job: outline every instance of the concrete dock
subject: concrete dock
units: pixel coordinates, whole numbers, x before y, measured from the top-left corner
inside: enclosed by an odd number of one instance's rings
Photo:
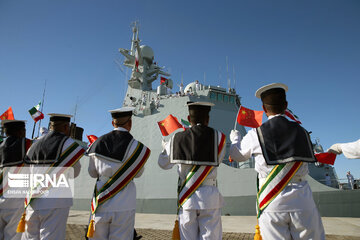
[[[171,234],[176,216],[169,214],[150,214],[136,213],[135,227],[139,235],[143,235],[142,240],[152,239],[156,240],[171,239]],[[326,239],[331,240],[360,240],[360,218],[349,218],[327,217],[322,217],[326,235]],[[227,240],[248,239],[253,239],[256,222],[256,216],[222,216],[223,239]],[[67,235],[66,239],[70,240],[77,239],[83,239],[85,234],[85,229],[89,220],[89,212],[85,211],[79,211],[71,210],[69,215],[67,229]]]

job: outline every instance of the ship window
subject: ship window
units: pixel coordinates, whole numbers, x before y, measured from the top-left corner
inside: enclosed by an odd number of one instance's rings
[[[234,103],[235,102],[234,99],[235,99],[234,96],[230,96],[230,103]]]
[[[216,93],[212,92],[210,92],[210,99],[216,100],[217,96],[216,97]]]
[[[229,96],[228,95],[224,95],[224,101],[226,104],[229,100]]]
[[[219,93],[217,95],[217,100],[219,101],[223,101],[223,95]]]

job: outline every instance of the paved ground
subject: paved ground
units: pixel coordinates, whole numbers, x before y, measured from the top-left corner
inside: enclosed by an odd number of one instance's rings
[[[172,231],[168,230],[146,229],[137,229],[138,235],[142,236],[141,240],[167,240],[171,239]],[[86,225],[82,225],[68,224],[67,227],[67,231],[66,240],[75,240],[84,239]],[[253,240],[254,234],[250,233],[233,233],[225,232],[223,235],[223,240]],[[360,240],[360,237],[351,236],[331,235],[326,235],[326,240]]]
[[[167,240],[171,239],[175,219],[175,215],[167,214],[144,214],[136,213],[135,227],[139,235],[143,236],[140,240]],[[322,217],[327,240],[360,240],[360,218],[340,218]],[[256,222],[256,216],[222,216],[223,234],[223,240],[248,240],[253,239]],[[67,228],[67,240],[84,239],[85,233],[85,227],[87,226],[89,219],[89,213],[84,211],[70,211]]]

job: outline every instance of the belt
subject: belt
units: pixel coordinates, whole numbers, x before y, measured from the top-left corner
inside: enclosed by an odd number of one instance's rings
[[[202,184],[204,186],[216,186],[217,184],[217,180],[215,179],[205,179]]]

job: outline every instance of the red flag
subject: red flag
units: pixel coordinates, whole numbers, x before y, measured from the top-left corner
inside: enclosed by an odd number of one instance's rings
[[[14,120],[14,117],[13,112],[11,107],[10,107],[0,116],[0,120]]]
[[[135,56],[135,66],[136,72],[138,72],[139,60],[139,55],[138,51],[136,51]]]
[[[257,111],[246,108],[242,106],[241,106],[238,113],[237,118],[237,122],[241,125],[253,128],[257,128],[257,127],[261,126],[262,122],[263,111]]]
[[[175,117],[170,114],[170,115],[163,120],[158,122],[159,127],[163,136],[167,136],[176,130],[183,127],[178,121],[176,117]]]
[[[168,79],[164,77],[161,77],[160,79],[160,83],[161,85],[165,83]]]
[[[89,141],[89,146],[94,142],[98,139],[97,138],[95,135],[87,135],[87,137]]]
[[[326,164],[334,165],[335,160],[336,158],[336,154],[327,152],[323,153],[319,153],[315,154],[315,156],[318,162]]]

